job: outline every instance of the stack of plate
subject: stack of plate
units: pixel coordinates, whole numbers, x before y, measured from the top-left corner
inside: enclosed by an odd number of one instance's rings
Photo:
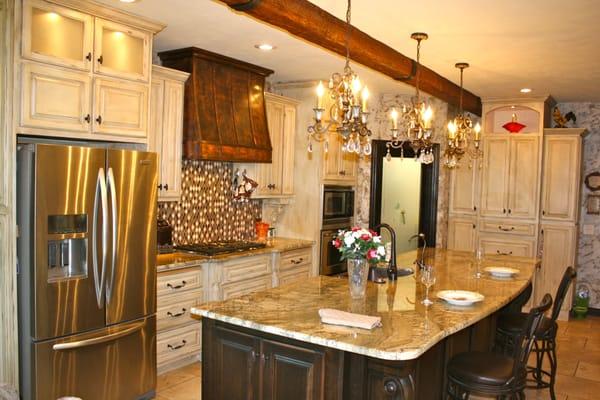
[[[437,297],[444,300],[450,304],[454,305],[463,306],[469,306],[479,302],[483,301],[485,297],[481,294],[477,292],[466,291],[460,290],[443,290],[438,292],[437,293]]]
[[[519,270],[514,268],[506,267],[486,267],[488,268],[484,268],[484,271],[495,277],[504,278],[509,278],[519,273]]]

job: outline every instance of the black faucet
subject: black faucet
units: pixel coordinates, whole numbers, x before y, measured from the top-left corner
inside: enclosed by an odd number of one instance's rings
[[[389,224],[385,223],[381,223],[373,229],[380,232],[380,228],[386,228],[390,234],[391,238],[391,251],[390,260],[387,271],[389,280],[394,281],[397,279],[398,272],[397,268],[396,257],[396,234],[393,228]]]
[[[422,248],[420,260],[415,260],[415,264],[421,269],[425,266],[424,259],[425,250],[427,245],[425,236],[423,233],[419,233],[412,236],[407,240],[410,242],[414,239],[422,239],[423,241],[423,248]],[[417,245],[418,247],[418,243],[417,241]]]

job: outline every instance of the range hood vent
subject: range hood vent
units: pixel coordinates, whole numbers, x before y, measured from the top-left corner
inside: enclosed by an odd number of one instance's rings
[[[194,47],[190,47],[158,53],[163,65],[172,68],[190,73],[185,88],[183,150],[185,159],[204,160],[270,163],[272,159],[272,151],[267,122],[264,94],[265,78],[274,71]]]

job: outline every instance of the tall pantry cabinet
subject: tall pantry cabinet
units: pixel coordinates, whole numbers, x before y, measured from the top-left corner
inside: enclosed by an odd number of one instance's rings
[[[480,247],[486,254],[531,257],[541,258],[541,268],[536,272],[532,302],[538,302],[546,292],[554,294],[564,271],[570,265],[576,266],[577,229],[581,175],[581,150],[583,129],[549,129],[552,103],[550,97],[537,99],[499,100],[484,101],[482,122],[484,156],[470,167],[467,161],[451,172],[448,248],[473,252]],[[512,121],[525,125],[519,132],[511,133],[503,126]],[[571,305],[570,295],[565,302],[561,316],[566,317]]]

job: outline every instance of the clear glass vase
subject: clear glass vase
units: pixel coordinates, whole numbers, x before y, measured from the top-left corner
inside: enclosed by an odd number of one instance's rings
[[[366,259],[358,259],[348,259],[348,274],[350,294],[353,299],[357,299],[365,297],[368,274],[369,265]]]

